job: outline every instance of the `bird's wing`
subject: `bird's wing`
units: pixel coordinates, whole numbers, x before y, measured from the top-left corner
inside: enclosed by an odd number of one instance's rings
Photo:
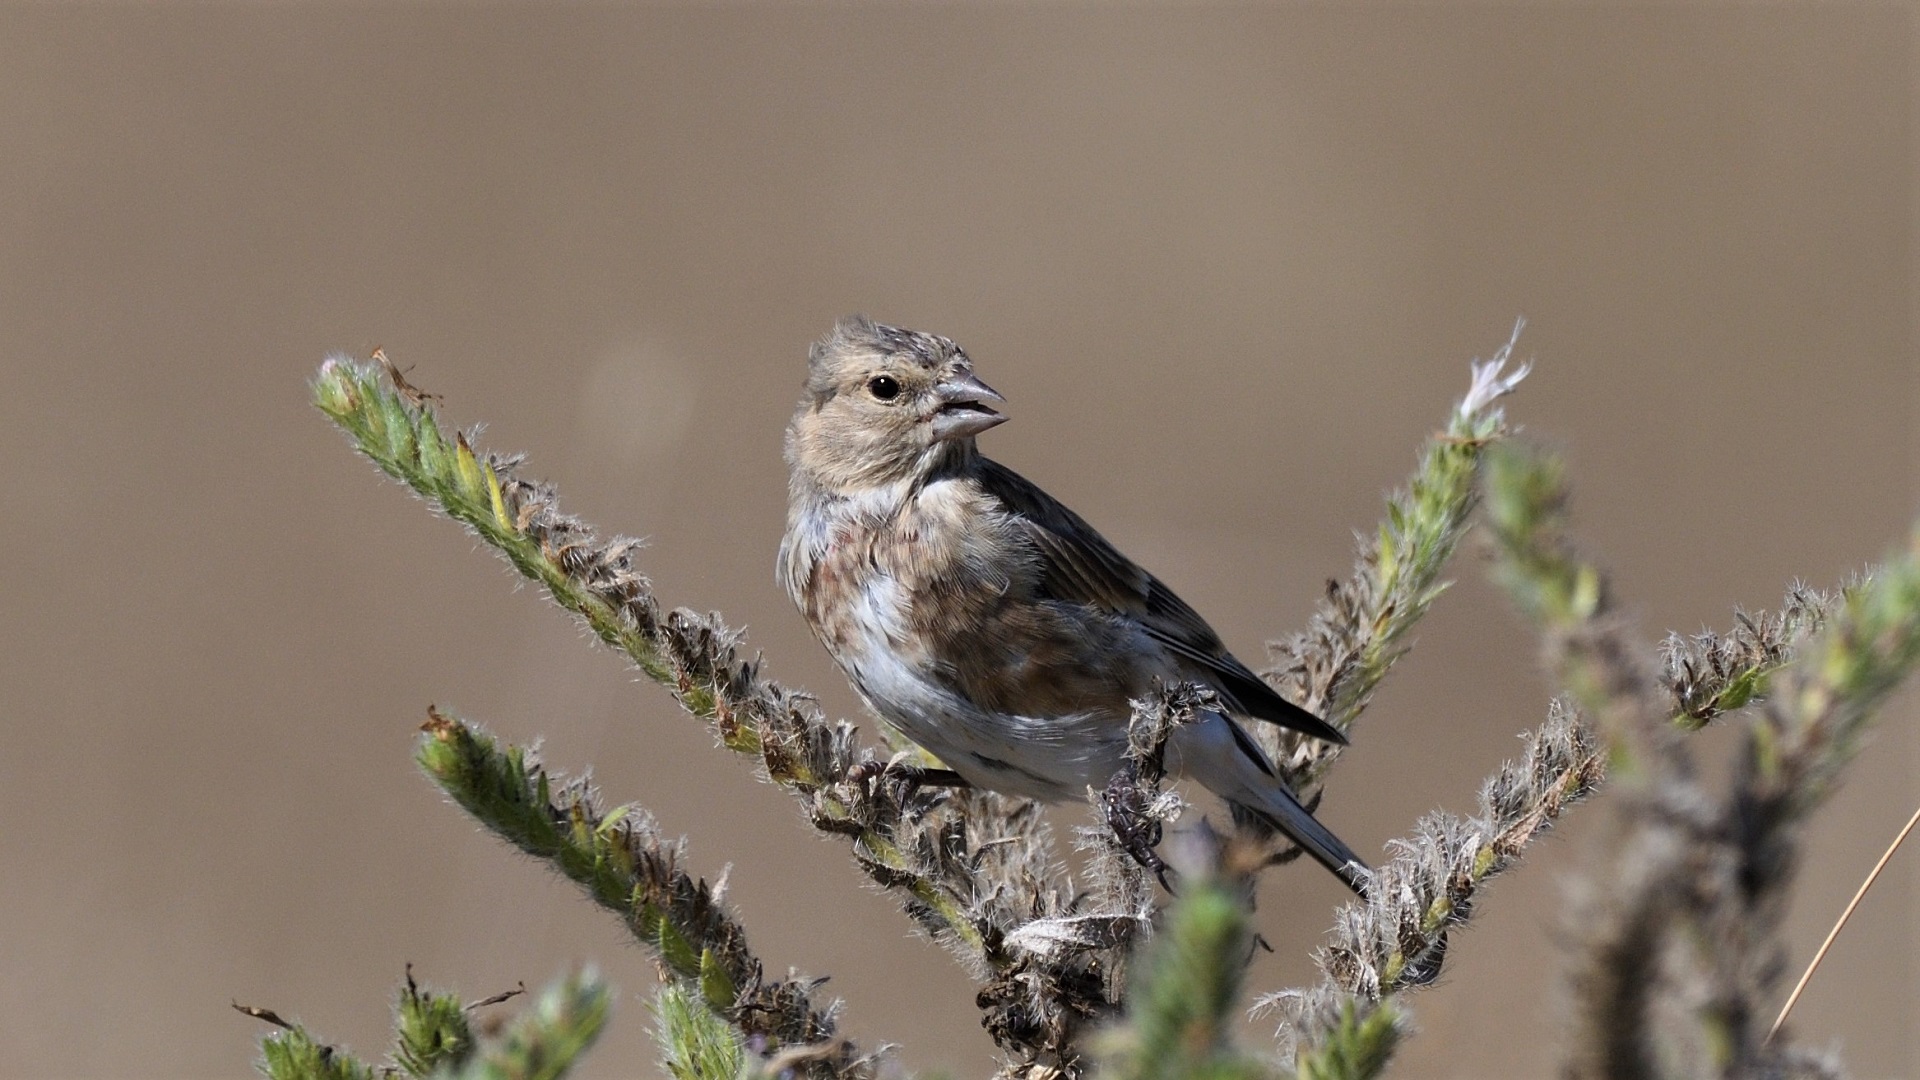
[[[1128,559],[1076,514],[1012,470],[983,457],[979,476],[986,491],[1000,500],[1026,532],[1042,558],[1042,588],[1052,599],[1088,605],[1104,612],[1134,618],[1154,638],[1200,672],[1232,712],[1269,721],[1326,741],[1346,745],[1345,735],[1320,718],[1284,699],[1233,655],[1203,618],[1158,579]]]

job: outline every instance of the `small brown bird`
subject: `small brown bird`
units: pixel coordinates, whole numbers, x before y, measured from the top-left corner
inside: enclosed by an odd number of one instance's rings
[[[949,339],[852,318],[843,320],[811,350],[806,393],[786,433],[791,503],[776,574],[813,630],[871,708],[973,786],[1055,802],[1105,784],[1124,762],[1131,700],[1151,695],[1156,682],[1192,681],[1211,688],[1225,709],[1176,730],[1168,744],[1168,766],[1285,833],[1358,893],[1369,879],[1365,864],[1301,805],[1233,715],[1272,722],[1331,742],[1346,743],[1337,729],[1282,698],[1228,651],[1207,623],[1159,580],[1127,559],[1082,519],[1018,474],[978,453],[975,436],[1003,422],[1003,398],[975,376],[967,355]]]

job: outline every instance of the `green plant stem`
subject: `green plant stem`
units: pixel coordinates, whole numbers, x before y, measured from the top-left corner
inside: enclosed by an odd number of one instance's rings
[[[744,930],[718,902],[709,886],[685,872],[680,846],[666,842],[646,815],[631,806],[602,813],[586,785],[559,783],[522,748],[501,745],[471,726],[435,711],[425,727],[418,756],[422,769],[460,805],[498,835],[583,886],[593,900],[619,915],[673,975],[697,988],[710,1007],[750,1035],[762,1036],[770,1048],[821,1043],[835,1038],[830,1013],[813,1005],[806,984],[765,979],[761,962],[749,951]],[[853,1060],[850,1046],[838,1061],[843,1065]]]
[[[1505,373],[1520,327],[1516,324],[1514,336],[1490,361],[1474,363],[1472,388],[1454,410],[1444,431],[1428,440],[1405,487],[1388,497],[1385,518],[1371,536],[1363,538],[1354,570],[1346,581],[1332,585],[1304,633],[1270,646],[1274,663],[1270,676],[1287,695],[1344,731],[1351,728],[1397,660],[1411,648],[1411,632],[1450,583],[1440,577],[1466,532],[1479,498],[1477,480],[1486,451],[1509,433],[1499,399],[1512,392],[1528,372],[1526,365]],[[1295,790],[1309,795],[1343,748],[1298,736],[1265,734],[1268,748],[1287,770]]]

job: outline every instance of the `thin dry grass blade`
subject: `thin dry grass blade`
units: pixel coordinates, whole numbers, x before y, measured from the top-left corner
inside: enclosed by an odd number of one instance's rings
[[[1840,932],[1892,857],[1920,822],[1920,808],[1914,813],[1886,850],[1848,903],[1791,992],[1768,1032],[1767,1041],[1771,1041],[1780,1029]]]

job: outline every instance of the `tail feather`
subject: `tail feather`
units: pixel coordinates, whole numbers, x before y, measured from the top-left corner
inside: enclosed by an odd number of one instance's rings
[[[1305,809],[1291,793],[1277,783],[1265,792],[1260,806],[1236,800],[1236,806],[1287,836],[1336,876],[1356,894],[1364,897],[1371,882],[1371,869],[1349,847]]]
[[[1202,721],[1177,728],[1169,745],[1169,766],[1222,796],[1242,812],[1291,838],[1358,895],[1365,896],[1371,881],[1371,870],[1351,849],[1322,824],[1288,790],[1258,744],[1228,716],[1210,711]]]

